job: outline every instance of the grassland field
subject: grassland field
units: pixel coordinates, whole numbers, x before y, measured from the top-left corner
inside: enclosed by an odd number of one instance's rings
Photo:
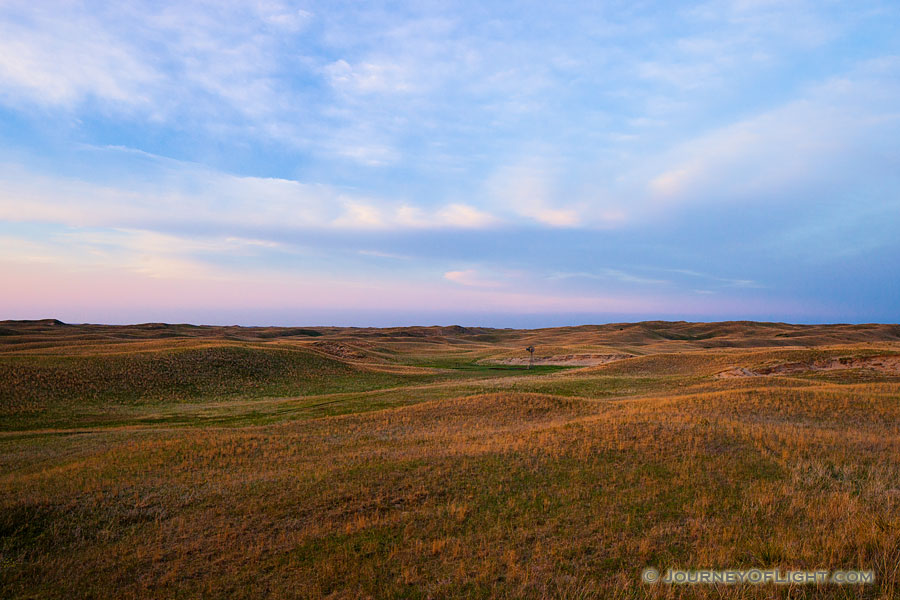
[[[44,321],[0,321],[0,598],[875,598],[900,598],[900,325],[798,325],[746,322],[706,323],[652,322],[531,330],[450,327],[364,328],[260,328],[151,324],[124,326],[76,325]],[[659,569],[873,570],[872,584],[710,585],[646,584],[640,574],[647,566]],[[534,369],[526,366],[528,345],[536,346]]]

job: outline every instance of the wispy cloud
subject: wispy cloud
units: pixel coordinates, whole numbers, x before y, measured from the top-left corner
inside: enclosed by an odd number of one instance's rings
[[[495,201],[508,210],[522,217],[550,227],[574,227],[583,223],[578,207],[560,202],[551,177],[538,161],[527,161],[521,165],[499,169],[488,182],[488,193]]]
[[[589,279],[610,281],[612,280],[627,283],[646,285],[660,285],[670,283],[668,280],[651,278],[645,277],[616,269],[605,268],[599,269],[594,272],[561,272],[550,275],[549,279],[554,280],[577,279]]]
[[[287,179],[235,176],[192,164],[163,159],[141,152],[145,167],[157,173],[152,182],[136,181],[103,184],[66,177],[40,175],[16,165],[0,166],[0,219],[15,222],[32,221],[86,227],[142,228],[163,231],[194,225],[210,228],[254,229],[263,232],[312,229],[326,230],[479,229],[499,223],[499,218],[472,206],[456,203],[433,207],[412,206],[406,202],[357,195],[333,186],[303,183]],[[129,152],[112,147],[106,153]]]
[[[332,86],[340,93],[362,94],[379,93],[404,93],[414,91],[416,86],[409,73],[402,65],[390,62],[363,62],[352,67],[346,60],[340,59],[324,68],[327,76]]]
[[[900,71],[899,64],[887,62],[876,65],[862,65],[853,73],[821,83],[808,90],[802,97],[777,108],[729,125],[678,145],[666,158],[670,163],[648,181],[649,192],[658,200],[695,202],[706,200],[752,202],[756,204],[792,194],[795,202],[814,193],[839,185],[856,182],[867,174],[877,153],[890,150],[880,142],[872,146],[874,140],[883,140],[888,131],[900,132],[900,116],[890,98],[900,100],[900,90],[895,77]]]
[[[280,38],[297,33],[312,16],[274,2],[255,6],[224,3],[211,12],[200,5],[155,5],[115,4],[96,11],[77,3],[33,3],[13,1],[5,4],[6,19],[0,20],[0,82],[7,102],[54,105],[73,110],[88,103],[98,103],[108,110],[140,113],[151,119],[167,119],[188,113],[198,116],[215,105],[226,106],[235,114],[254,119],[269,118],[282,107],[284,88],[279,88],[273,77],[279,67],[274,50]]]
[[[377,258],[383,258],[395,260],[410,260],[410,256],[395,253],[364,249],[358,251],[359,254],[365,256],[369,256]]]
[[[488,278],[475,269],[467,269],[465,270],[455,270],[444,273],[444,279],[464,286],[480,288],[495,288],[502,287],[502,282]]]
[[[688,269],[660,269],[670,273],[684,275],[693,278],[705,280],[724,286],[738,288],[755,288],[764,287],[763,285],[753,280],[747,279],[739,279],[720,277]],[[712,293],[710,292],[702,292],[705,293]]]

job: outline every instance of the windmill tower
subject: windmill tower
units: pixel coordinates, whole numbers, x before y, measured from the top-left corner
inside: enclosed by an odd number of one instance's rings
[[[530,354],[528,369],[531,369],[533,365],[533,361],[535,348],[534,346],[529,345],[526,349]]]

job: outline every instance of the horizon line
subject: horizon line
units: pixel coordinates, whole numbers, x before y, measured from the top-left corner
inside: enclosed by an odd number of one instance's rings
[[[199,327],[206,328],[326,328],[349,329],[396,329],[419,328],[448,328],[508,330],[529,330],[611,326],[618,325],[638,325],[652,323],[702,325],[733,324],[782,325],[801,327],[832,326],[900,326],[900,322],[882,321],[850,322],[806,322],[772,321],[745,319],[733,319],[705,321],[655,319],[632,321],[585,322],[576,324],[535,327],[501,327],[481,325],[464,325],[460,323],[442,324],[370,325],[285,324],[256,324],[252,325],[232,323],[226,324],[155,321],[121,323],[105,322],[68,322],[52,317],[34,319],[1,319],[0,324],[35,324],[48,322],[60,326],[138,327],[151,325]]]

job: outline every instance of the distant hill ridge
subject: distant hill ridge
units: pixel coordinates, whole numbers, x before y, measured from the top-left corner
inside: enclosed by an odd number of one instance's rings
[[[57,319],[0,321],[0,344],[15,344],[21,342],[76,340],[89,340],[181,338],[228,339],[239,341],[257,341],[317,338],[323,337],[342,341],[366,339],[408,339],[434,343],[461,342],[496,342],[549,344],[568,343],[606,344],[613,346],[673,345],[678,347],[709,348],[773,346],[814,346],[845,343],[887,342],[900,341],[900,324],[840,324],[806,325],[771,322],[739,321],[704,322],[668,321],[650,321],[533,329],[501,329],[484,327],[444,326],[416,326],[383,328],[318,326],[285,327],[210,326],[186,324],[148,323],[128,325],[67,324]]]

